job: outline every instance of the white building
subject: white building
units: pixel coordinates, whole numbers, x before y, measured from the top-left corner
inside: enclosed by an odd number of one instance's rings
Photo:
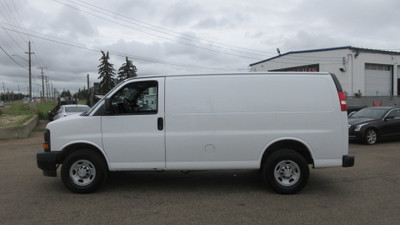
[[[348,96],[367,96],[371,97],[384,96],[400,96],[400,52],[396,52],[379,50],[367,49],[348,46],[344,47],[331,48],[289,52],[258,62],[250,64],[251,71],[317,71],[334,73],[337,77]]]

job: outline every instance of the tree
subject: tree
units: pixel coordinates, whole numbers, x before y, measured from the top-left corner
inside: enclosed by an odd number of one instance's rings
[[[79,91],[73,95],[74,98],[81,99],[87,99],[89,94],[88,90],[87,90],[84,85],[83,90],[81,89],[77,90]]]
[[[113,63],[112,65],[109,61],[109,54],[108,50],[106,54],[102,51],[101,50],[102,56],[99,60],[100,61],[100,65],[98,67],[98,71],[99,75],[98,79],[101,79],[100,84],[100,91],[104,94],[110,91],[115,85],[114,78],[115,74],[115,70],[113,67]]]
[[[117,81],[120,82],[121,82],[126,79],[137,76],[136,71],[137,71],[137,67],[133,64],[133,62],[126,57],[126,62],[122,64],[123,65],[119,68],[118,73]]]
[[[69,90],[68,89],[66,90],[64,89],[61,94],[60,97],[72,97],[72,96]]]

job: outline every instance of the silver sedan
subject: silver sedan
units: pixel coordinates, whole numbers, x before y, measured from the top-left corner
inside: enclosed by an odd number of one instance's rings
[[[54,120],[72,115],[76,114],[80,114],[89,110],[90,108],[89,106],[85,105],[73,104],[75,105],[64,105],[60,106],[60,109],[59,109],[54,117]]]

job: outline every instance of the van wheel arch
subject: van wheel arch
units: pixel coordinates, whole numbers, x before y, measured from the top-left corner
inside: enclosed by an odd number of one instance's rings
[[[285,149],[289,149],[298,153],[303,156],[307,163],[310,164],[314,164],[314,162],[310,152],[306,145],[298,141],[292,140],[282,140],[284,141],[279,141],[267,147],[267,148],[264,152],[261,162],[260,166],[260,170],[264,169],[264,165],[269,157],[270,156],[274,153],[280,150]]]
[[[265,183],[277,193],[282,194],[294,194],[302,190],[306,184],[308,180],[309,176],[309,169],[308,164],[304,157],[297,152],[290,149],[281,149],[283,150],[273,152],[267,159],[262,170],[262,172]]]
[[[109,172],[106,163],[107,162],[102,159],[102,155],[90,149],[79,149],[79,151],[74,151],[69,154],[64,160],[61,170],[61,177],[64,184],[68,189],[76,193],[90,193],[96,191],[101,185],[105,183]]]
[[[102,152],[96,147],[92,145],[84,143],[77,143],[68,146],[65,148],[64,148],[62,152],[63,152],[62,157],[59,159],[61,164],[62,163],[63,163],[66,158],[71,154],[76,151],[83,149],[90,151],[94,151],[92,152],[95,153],[99,155],[104,162],[107,166],[108,164],[107,161]],[[107,171],[108,169],[108,165],[107,167]]]

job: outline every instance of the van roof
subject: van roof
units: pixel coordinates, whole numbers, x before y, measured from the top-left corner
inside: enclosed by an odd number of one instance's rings
[[[127,80],[138,79],[146,78],[165,77],[175,77],[196,76],[227,76],[232,75],[236,76],[247,75],[294,75],[292,74],[301,75],[330,75],[330,73],[326,72],[233,72],[231,73],[203,73],[183,74],[167,74],[161,75],[163,74],[155,75],[143,75],[127,79]]]

